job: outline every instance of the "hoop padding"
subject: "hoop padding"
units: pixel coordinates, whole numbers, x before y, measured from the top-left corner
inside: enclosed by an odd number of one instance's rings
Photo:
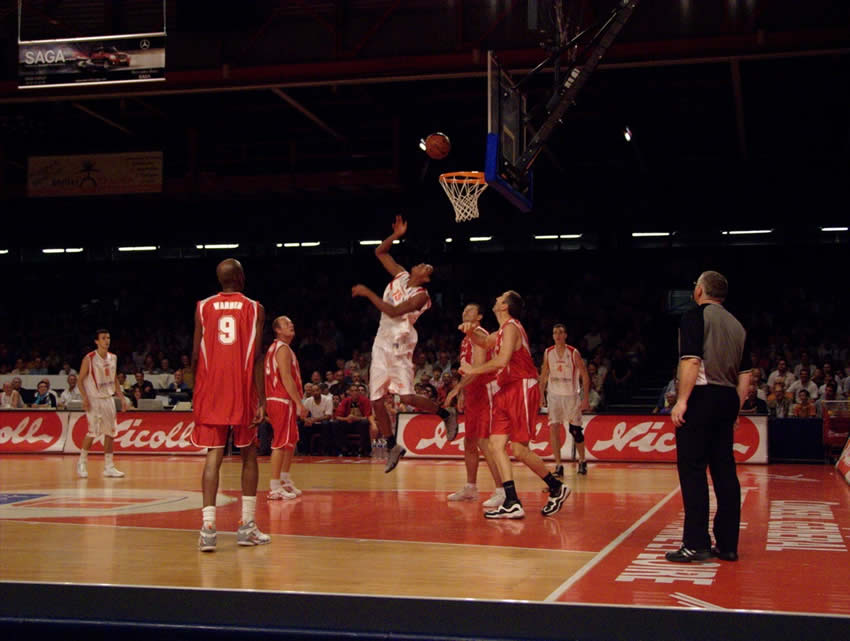
[[[479,197],[488,186],[483,172],[454,172],[441,174],[439,178],[440,183],[450,200],[455,211],[456,222],[463,222],[478,218],[479,214],[477,202]]]

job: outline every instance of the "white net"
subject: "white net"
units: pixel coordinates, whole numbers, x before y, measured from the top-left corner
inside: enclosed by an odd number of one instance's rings
[[[450,200],[454,208],[456,222],[463,222],[478,218],[479,214],[477,202],[479,197],[487,187],[483,172],[457,172],[453,173],[445,173],[440,176],[440,183]]]

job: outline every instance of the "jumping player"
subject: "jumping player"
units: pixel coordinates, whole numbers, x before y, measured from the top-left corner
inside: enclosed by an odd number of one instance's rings
[[[477,474],[479,463],[479,450],[483,455],[492,475],[496,489],[489,499],[483,502],[484,507],[498,507],[504,502],[505,496],[500,475],[491,450],[489,439],[492,414],[492,402],[494,374],[465,376],[447,395],[443,406],[448,407],[463,389],[462,404],[458,406],[464,412],[464,457],[467,476],[466,485],[460,490],[447,496],[448,501],[478,500],[477,480]],[[473,343],[471,339],[465,336],[461,343],[460,352],[460,363],[473,366],[482,364],[492,358],[492,354],[482,347]],[[470,303],[463,310],[462,321],[477,324],[474,332],[485,341],[490,334],[479,325],[483,317],[481,307],[478,303]]]
[[[259,530],[255,524],[256,494],[258,479],[257,448],[257,424],[263,420],[265,399],[263,383],[260,343],[265,319],[264,308],[258,302],[244,296],[245,276],[241,264],[236,259],[226,259],[217,266],[216,272],[222,291],[196,304],[192,364],[196,379],[193,403],[195,425],[191,437],[193,445],[208,448],[202,481],[203,499],[203,522],[199,540],[200,551],[213,552],[216,546],[215,507],[222,459],[230,428],[232,428],[234,445],[240,448],[242,460],[242,516],[237,533],[237,543],[243,547],[269,543],[271,538]]]
[[[553,326],[554,345],[547,348],[544,355],[539,382],[541,392],[546,389],[548,404],[548,416],[550,432],[550,442],[556,462],[555,475],[563,480],[564,469],[561,460],[560,426],[567,425],[574,439],[579,459],[577,473],[587,475],[587,469],[582,422],[582,411],[589,410],[589,400],[590,378],[580,352],[574,347],[566,343],[567,334],[566,327],[560,323]],[[541,406],[544,398],[541,393]]]
[[[528,448],[539,404],[538,372],[532,360],[527,335],[518,318],[523,310],[523,300],[517,292],[510,290],[497,297],[493,310],[500,325],[497,335],[483,339],[475,333],[475,323],[463,323],[459,328],[475,343],[482,347],[494,349],[495,357],[479,366],[461,365],[461,374],[486,374],[496,371],[498,390],[494,393],[490,443],[502,480],[505,493],[504,503],[495,510],[485,512],[485,517],[493,519],[521,519],[525,513],[516,493],[510,458],[505,450],[507,442],[511,441],[513,455],[544,480],[550,489],[548,501],[541,511],[544,516],[556,514],[571,490],[548,471],[542,460]]]
[[[117,427],[116,408],[113,397],[120,398],[122,411],[126,411],[130,405],[117,380],[117,356],[108,351],[111,341],[110,332],[105,329],[98,329],[95,333],[96,350],[89,352],[84,358],[79,371],[80,389],[83,407],[87,414],[88,432],[83,442],[77,467],[77,473],[80,478],[88,478],[87,463],[88,452],[97,436],[104,435],[104,466],[103,477],[123,477],[124,473],[115,468],[113,458],[113,445]]]
[[[267,351],[265,359],[265,379],[266,411],[273,430],[271,461],[270,500],[294,499],[303,492],[295,486],[289,474],[291,468],[294,450],[299,438],[297,418],[306,416],[306,409],[302,403],[303,389],[298,360],[291,348],[291,342],[295,335],[295,324],[287,316],[280,316],[274,320],[272,327],[276,338]]]
[[[379,430],[390,448],[384,472],[392,471],[406,451],[396,440],[383,399],[392,394],[398,394],[403,403],[429,413],[437,414],[444,420],[448,441],[453,440],[457,434],[456,410],[442,408],[432,400],[414,393],[414,374],[413,353],[419,338],[413,324],[431,305],[429,294],[423,285],[430,282],[433,266],[424,263],[414,266],[409,273],[395,261],[389,252],[394,241],[405,235],[408,223],[398,214],[393,224],[393,232],[375,249],[375,255],[392,277],[381,298],[361,283],[352,288],[352,297],[366,297],[381,313],[379,327],[373,344],[369,380],[371,400]]]

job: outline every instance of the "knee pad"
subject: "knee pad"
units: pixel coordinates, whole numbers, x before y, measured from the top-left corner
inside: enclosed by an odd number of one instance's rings
[[[583,443],[584,441],[583,429],[581,426],[569,424],[569,433],[573,436],[575,443]]]

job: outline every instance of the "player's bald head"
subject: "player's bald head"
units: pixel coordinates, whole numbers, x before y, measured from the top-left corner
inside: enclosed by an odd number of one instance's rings
[[[224,260],[219,263],[216,269],[216,274],[222,289],[228,289],[240,291],[244,286],[245,279],[244,272],[240,262],[235,259],[230,258]]]
[[[275,330],[279,329],[284,323],[288,323],[292,322],[288,316],[282,315],[274,319],[272,326]]]

